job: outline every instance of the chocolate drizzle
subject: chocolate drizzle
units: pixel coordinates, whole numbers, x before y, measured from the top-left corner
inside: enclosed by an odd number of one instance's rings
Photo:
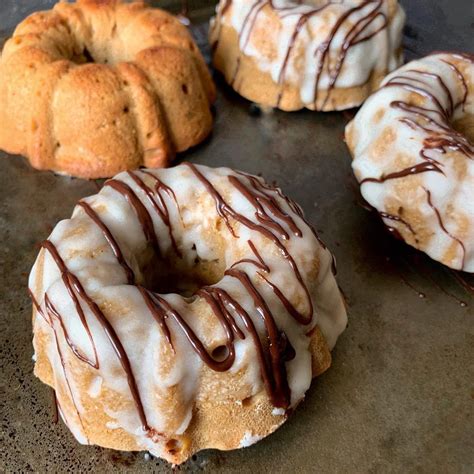
[[[380,183],[391,180],[401,178],[412,175],[420,174],[425,172],[434,171],[444,174],[444,172],[435,164],[431,162],[423,162],[407,168],[406,168],[396,172],[390,173],[383,175],[379,178],[367,178],[363,179],[360,183],[362,185],[367,182]]]
[[[447,235],[453,240],[458,243],[461,248],[462,252],[462,261],[461,268],[464,268],[466,253],[466,249],[464,243],[458,238],[451,233],[446,227],[442,219],[441,214],[438,208],[433,204],[432,199],[431,193],[428,189],[424,188],[427,196],[427,200],[428,204],[434,212],[437,218],[438,223],[443,232]]]
[[[112,188],[124,196],[129,203],[134,209],[141,226],[146,239],[156,252],[161,255],[152,219],[148,211],[130,186],[124,182],[116,179],[107,180],[104,185]]]
[[[179,214],[179,206],[174,191],[153,174],[145,170],[141,172],[152,178],[155,182],[155,192],[148,186],[145,183],[136,173],[128,171],[127,173],[139,187],[143,190],[154,209],[168,229],[169,235],[174,251],[178,257],[182,258],[182,254],[178,247],[172,231],[172,227],[170,219],[170,214],[166,202],[162,193],[166,193],[169,197],[173,199]],[[159,205],[156,199],[157,197],[159,201]]]
[[[107,226],[103,223],[98,215],[92,208],[89,204],[84,201],[81,201],[77,204],[82,207],[87,215],[92,219],[95,224],[99,227],[110,246],[117,260],[124,270],[126,274],[128,283],[133,284],[135,279],[135,275],[123,256],[121,249],[110,231]]]
[[[221,326],[224,334],[224,344],[212,349],[207,348],[179,312],[162,296],[136,284],[134,274],[126,260],[118,242],[100,216],[86,201],[79,202],[79,206],[100,230],[126,275],[128,285],[135,285],[168,344],[174,353],[173,336],[168,325],[169,317],[174,320],[199,358],[213,370],[221,372],[229,370],[235,362],[235,340],[247,337],[238,324],[239,320],[248,332],[255,347],[263,382],[269,397],[274,406],[287,409],[290,404],[291,394],[288,383],[285,364],[294,358],[296,354],[285,333],[279,330],[273,315],[264,298],[246,272],[239,268],[244,263],[252,264],[263,284],[268,285],[294,320],[303,325],[308,325],[312,322],[313,306],[309,291],[295,261],[282,242],[290,240],[290,234],[300,239],[303,234],[292,216],[284,211],[276,199],[274,193],[284,198],[290,209],[303,219],[302,211],[296,204],[279,191],[269,187],[251,175],[241,174],[242,179],[232,175],[228,177],[230,185],[244,197],[255,209],[256,223],[234,210],[223,198],[210,182],[194,165],[187,163],[188,167],[204,186],[215,201],[217,213],[224,221],[232,236],[237,237],[234,228],[235,223],[256,231],[275,245],[292,270],[307,299],[307,310],[304,315],[288,300],[281,289],[271,281],[271,269],[260,254],[252,239],[246,241],[255,258],[242,259],[225,271],[225,275],[239,281],[252,299],[256,312],[262,319],[267,335],[261,339],[250,314],[227,291],[217,286],[205,286],[195,293],[206,302]],[[69,334],[63,318],[52,302],[49,295],[45,292],[43,304],[39,304],[30,290],[30,294],[36,310],[53,331],[56,345],[67,385],[79,419],[82,424],[67,374],[65,361],[58,339],[57,330],[61,330],[68,346],[76,357],[96,370],[100,369],[97,349],[83,306],[87,307],[94,318],[102,327],[123,369],[143,430],[152,438],[160,434],[149,426],[135,376],[125,349],[119,337],[103,312],[86,291],[79,279],[68,269],[57,248],[51,241],[47,240],[40,245],[51,255],[60,273],[62,281],[73,303],[82,326],[91,345],[94,357],[90,358],[74,343]],[[174,237],[170,215],[163,193],[173,200],[179,213],[179,207],[174,191],[149,171],[128,172],[128,175],[144,194],[152,209],[168,229],[173,249],[178,257],[182,257]],[[123,181],[112,179],[105,183],[124,197],[136,215],[148,244],[163,258],[160,252],[151,214],[131,187]],[[154,188],[144,181],[143,175],[154,181]]]
[[[402,224],[409,230],[412,235],[415,235],[415,231],[409,223],[399,216],[390,214],[385,212],[378,212],[381,218],[398,222]],[[403,238],[397,229],[393,227],[389,226],[387,226],[387,228],[392,235],[393,235],[400,240],[404,240]]]

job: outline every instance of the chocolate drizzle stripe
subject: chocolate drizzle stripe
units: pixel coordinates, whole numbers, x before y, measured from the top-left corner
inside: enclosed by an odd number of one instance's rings
[[[264,208],[268,209],[275,217],[282,220],[290,229],[293,234],[298,237],[302,237],[302,232],[296,224],[293,218],[283,211],[278,203],[269,191],[275,192],[276,190],[263,185],[260,181],[253,176],[246,175],[246,177],[253,189],[259,194],[256,194],[246,188],[240,180],[233,176],[229,176],[229,180],[257,209],[257,214],[262,221],[271,225],[271,219],[266,213]],[[282,234],[288,235],[279,224],[278,228],[282,230]],[[285,201],[290,205],[290,209],[294,210],[290,204],[289,197]],[[277,191],[277,194],[281,197],[282,193]],[[301,209],[299,212],[295,211],[299,216],[301,213]]]
[[[399,216],[390,214],[385,212],[378,212],[379,215],[384,219],[392,220],[396,222],[398,222],[402,224],[409,230],[411,234],[416,235],[415,231],[409,223]],[[402,236],[400,234],[397,229],[393,228],[394,227],[387,226],[388,230],[394,235],[401,240],[404,240]]]
[[[279,188],[275,187],[271,187],[265,183],[264,183],[259,180],[254,176],[241,172],[236,173],[248,179],[249,181],[256,190],[261,192],[265,194],[266,193],[276,192],[277,195],[286,202],[292,212],[299,216],[302,220],[310,229],[317,240],[324,250],[329,250],[314,228],[306,219],[302,210],[297,203],[287,196],[283,194]],[[331,254],[333,261],[333,267],[335,270],[335,257]]]
[[[423,162],[413,166],[403,169],[399,171],[386,174],[379,178],[367,178],[363,179],[360,183],[362,185],[369,182],[376,183],[382,183],[390,180],[397,179],[412,175],[433,171],[438,172],[444,175],[444,173],[439,166],[431,162]]]
[[[290,315],[297,321],[301,324],[308,324],[307,317],[305,316],[296,309],[284,295],[282,291],[280,290],[278,286],[271,282],[265,275],[258,271],[258,274],[271,288],[275,294],[281,302]]]
[[[238,35],[239,46],[242,41],[242,35],[246,28],[246,27],[253,15],[253,19],[251,20],[250,25],[249,31],[245,40],[240,48],[239,56],[238,56],[235,69],[230,84],[234,85],[236,79],[240,68],[242,52],[246,47],[250,38],[251,32],[256,21],[259,12],[264,8],[267,3],[266,1],[261,2],[257,1],[250,9],[245,18],[241,30]]]
[[[34,295],[32,291],[28,287],[28,292],[31,300],[36,311],[48,325],[51,325],[51,321],[46,316],[37,300]]]
[[[117,260],[124,270],[129,284],[133,284],[135,280],[135,275],[123,256],[120,246],[119,246],[108,227],[105,224],[98,215],[88,203],[84,201],[79,201],[78,205],[82,207],[85,212],[94,223],[99,227],[112,250]]]
[[[179,208],[176,197],[173,191],[158,178],[151,173],[145,170],[141,171],[155,181],[155,192],[148,186],[145,183],[135,172],[128,171],[127,173],[142,190],[158,215],[167,227],[170,240],[174,251],[178,257],[182,258],[182,254],[177,245],[176,240],[172,231],[172,227],[170,219],[170,214],[164,198],[160,191],[164,191],[174,200],[179,212]],[[160,204],[159,206],[155,198],[156,196],[159,200]]]
[[[290,400],[290,391],[286,375],[285,361],[281,356],[279,344],[280,335],[274,319],[266,303],[251,281],[247,274],[241,271],[234,269],[228,269],[225,274],[237,279],[247,291],[252,298],[257,311],[262,318],[270,341],[269,348],[271,365],[273,376],[270,382],[272,386],[273,402],[276,407],[288,408]]]
[[[464,91],[463,96],[458,104],[455,105],[454,108],[461,106],[462,106],[462,110],[465,111],[465,105],[467,100],[468,94],[468,88],[467,83],[463,75],[456,65],[446,60],[442,59],[441,60],[441,61],[448,65],[451,69],[456,75],[463,88]]]
[[[47,294],[45,296],[45,304],[47,312],[50,318],[50,325],[53,329],[52,315],[59,323],[62,331],[64,335],[66,341],[68,345],[77,358],[82,361],[86,363],[97,370],[99,367],[96,350],[94,344],[92,344],[94,349],[95,362],[88,359],[78,348],[71,339],[65,325],[62,317],[51,302]],[[87,334],[90,335],[90,332]]]
[[[276,386],[275,380],[281,377],[285,377],[286,373],[281,373],[282,366],[285,361],[274,363],[266,357],[264,346],[261,340],[251,317],[236,300],[231,297],[226,291],[220,288],[211,287],[207,290],[211,290],[214,294],[222,303],[223,307],[231,307],[242,320],[247,330],[250,334],[255,347],[260,368],[262,379],[267,393],[273,405],[285,408],[289,406],[289,394],[286,390],[284,385],[279,387]],[[278,337],[274,338],[274,333],[268,335],[269,342],[270,347],[280,348],[285,345],[280,342],[281,340],[288,341],[283,332]],[[285,355],[281,350],[275,355],[279,358]],[[290,361],[290,358],[285,359]]]
[[[141,226],[146,239],[152,246],[160,256],[160,251],[156,234],[155,233],[153,222],[149,213],[146,208],[129,185],[116,179],[112,179],[105,182],[104,186],[108,186],[123,195],[128,202],[134,209]]]
[[[261,270],[269,274],[270,270],[267,264],[266,264],[256,248],[254,244],[251,240],[248,240],[247,243],[252,251],[256,257],[258,261],[257,261],[250,259],[242,259],[234,263],[231,267],[232,268],[242,263],[249,263],[254,265]]]
[[[387,25],[387,19],[385,15],[378,11],[382,5],[381,1],[367,16],[356,22],[352,28],[350,28],[345,38],[341,49],[337,58],[336,66],[330,74],[330,80],[325,99],[321,108],[323,109],[329,99],[330,93],[334,88],[341,71],[347,55],[348,50],[353,46],[370,39],[384,29]],[[383,22],[381,26],[372,33],[367,35],[357,41],[358,36],[370,25],[378,18],[382,18]],[[362,24],[362,28],[358,26]],[[333,38],[331,38],[332,43]]]
[[[159,295],[148,290],[143,289],[150,297],[151,306],[148,307],[153,313],[155,317],[164,321],[167,316],[172,316],[188,340],[194,350],[199,356],[203,362],[215,371],[226,371],[232,366],[235,359],[235,354],[233,342],[234,338],[226,319],[221,317],[221,313],[217,310],[215,306],[211,306],[223,327],[227,338],[226,346],[228,350],[228,353],[224,360],[220,361],[215,360],[207,351],[201,341],[177,310],[172,307],[166,300]]]
[[[461,270],[463,269],[465,264],[466,250],[464,243],[460,239],[449,232],[444,223],[442,219],[441,214],[438,208],[433,204],[430,190],[424,188],[427,196],[427,200],[428,204],[435,214],[437,218],[438,223],[443,232],[460,245],[462,251]]]
[[[165,313],[156,309],[156,304],[151,297],[149,293],[145,288],[140,285],[137,285],[137,288],[142,296],[147,306],[153,317],[160,327],[168,343],[174,352],[175,352],[174,346],[171,338],[171,334],[166,322],[167,316]]]

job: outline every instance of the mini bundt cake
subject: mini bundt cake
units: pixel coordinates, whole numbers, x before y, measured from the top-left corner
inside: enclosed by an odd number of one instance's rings
[[[162,10],[151,8],[140,2],[123,3],[119,0],[79,0],[75,3],[57,3],[52,10],[34,13],[17,26],[11,39],[6,42],[0,61],[0,147],[9,153],[27,155],[33,167],[84,178],[110,177],[120,171],[141,166],[166,167],[175,154],[199,143],[209,134],[212,126],[211,104],[215,96],[215,88],[206,65],[188,30],[176,18]]]
[[[387,77],[379,90],[368,99],[346,130],[346,140],[353,157],[353,168],[364,198],[379,214],[392,233],[414,247],[425,252],[432,258],[454,269],[474,272],[474,55],[462,53],[437,53],[409,63]]]
[[[405,15],[397,0],[349,0],[345,1],[321,0],[298,1],[294,0],[221,0],[217,9],[217,15],[211,24],[210,39],[213,51],[213,62],[215,67],[224,74],[226,80],[240,95],[256,103],[289,111],[305,108],[326,111],[347,109],[359,105],[379,84],[385,75],[402,63],[401,38]]]
[[[277,429],[304,397],[313,377],[325,371],[331,364],[330,352],[347,323],[345,306],[336,281],[333,257],[304,219],[301,208],[276,188],[268,186],[261,178],[224,168],[213,169],[188,163],[170,169],[126,171],[106,182],[100,193],[80,201],[70,218],[59,223],[43,244],[30,276],[29,287],[34,305],[35,374],[55,390],[61,416],[79,442],[124,450],[147,450],[178,465],[200,449],[213,448],[227,450],[251,445]]]

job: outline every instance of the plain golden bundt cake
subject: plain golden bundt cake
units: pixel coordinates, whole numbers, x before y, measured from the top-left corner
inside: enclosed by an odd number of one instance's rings
[[[136,168],[140,166],[161,167],[168,165],[175,152],[183,151],[203,140],[210,132],[212,125],[210,106],[215,96],[215,88],[204,61],[188,30],[172,15],[139,2],[123,3],[119,0],[79,0],[75,3],[57,3],[52,10],[34,13],[18,25],[12,37],[5,45],[0,61],[0,147],[9,153],[26,155],[34,167],[85,178],[109,177],[122,170]]]

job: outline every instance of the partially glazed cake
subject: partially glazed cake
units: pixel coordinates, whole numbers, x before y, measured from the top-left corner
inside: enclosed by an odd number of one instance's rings
[[[162,10],[151,8],[140,2],[123,3],[119,0],[79,0],[75,3],[59,2],[52,10],[34,13],[18,25],[11,39],[6,42],[0,60],[0,148],[10,153],[26,155],[34,168],[52,170],[59,173],[86,178],[110,177],[122,170],[133,169],[140,166],[157,167],[167,166],[175,154],[201,142],[212,130],[210,106],[215,96],[215,89],[204,61],[188,30],[176,18]]]
[[[212,448],[227,450],[250,445],[277,429],[303,398],[313,378],[331,366],[330,352],[347,323],[345,307],[335,279],[334,258],[307,223],[299,206],[260,178],[224,168],[213,169],[188,163],[171,169],[125,172],[106,182],[100,193],[78,202],[71,219],[60,222],[43,245],[30,276],[29,287],[33,302],[34,344],[36,356],[35,374],[55,390],[61,416],[79,442],[124,450],[146,450],[178,465],[199,449]]]
[[[391,232],[411,245],[425,252],[432,258],[454,269],[474,273],[474,56],[466,53],[435,53],[419,60],[410,62],[386,78],[381,88],[368,99],[346,130],[346,140],[353,157],[353,170],[360,184],[363,197],[376,209]]]
[[[227,81],[239,94],[256,103],[289,111],[304,108],[327,111],[345,109],[360,105],[371,92],[375,90],[385,75],[400,65],[402,60],[401,38],[405,15],[397,0],[379,0],[375,1],[353,0],[342,1],[320,0],[299,2],[291,0],[221,0],[217,8],[217,15],[211,23],[210,38],[213,51],[213,65],[223,73]]]

